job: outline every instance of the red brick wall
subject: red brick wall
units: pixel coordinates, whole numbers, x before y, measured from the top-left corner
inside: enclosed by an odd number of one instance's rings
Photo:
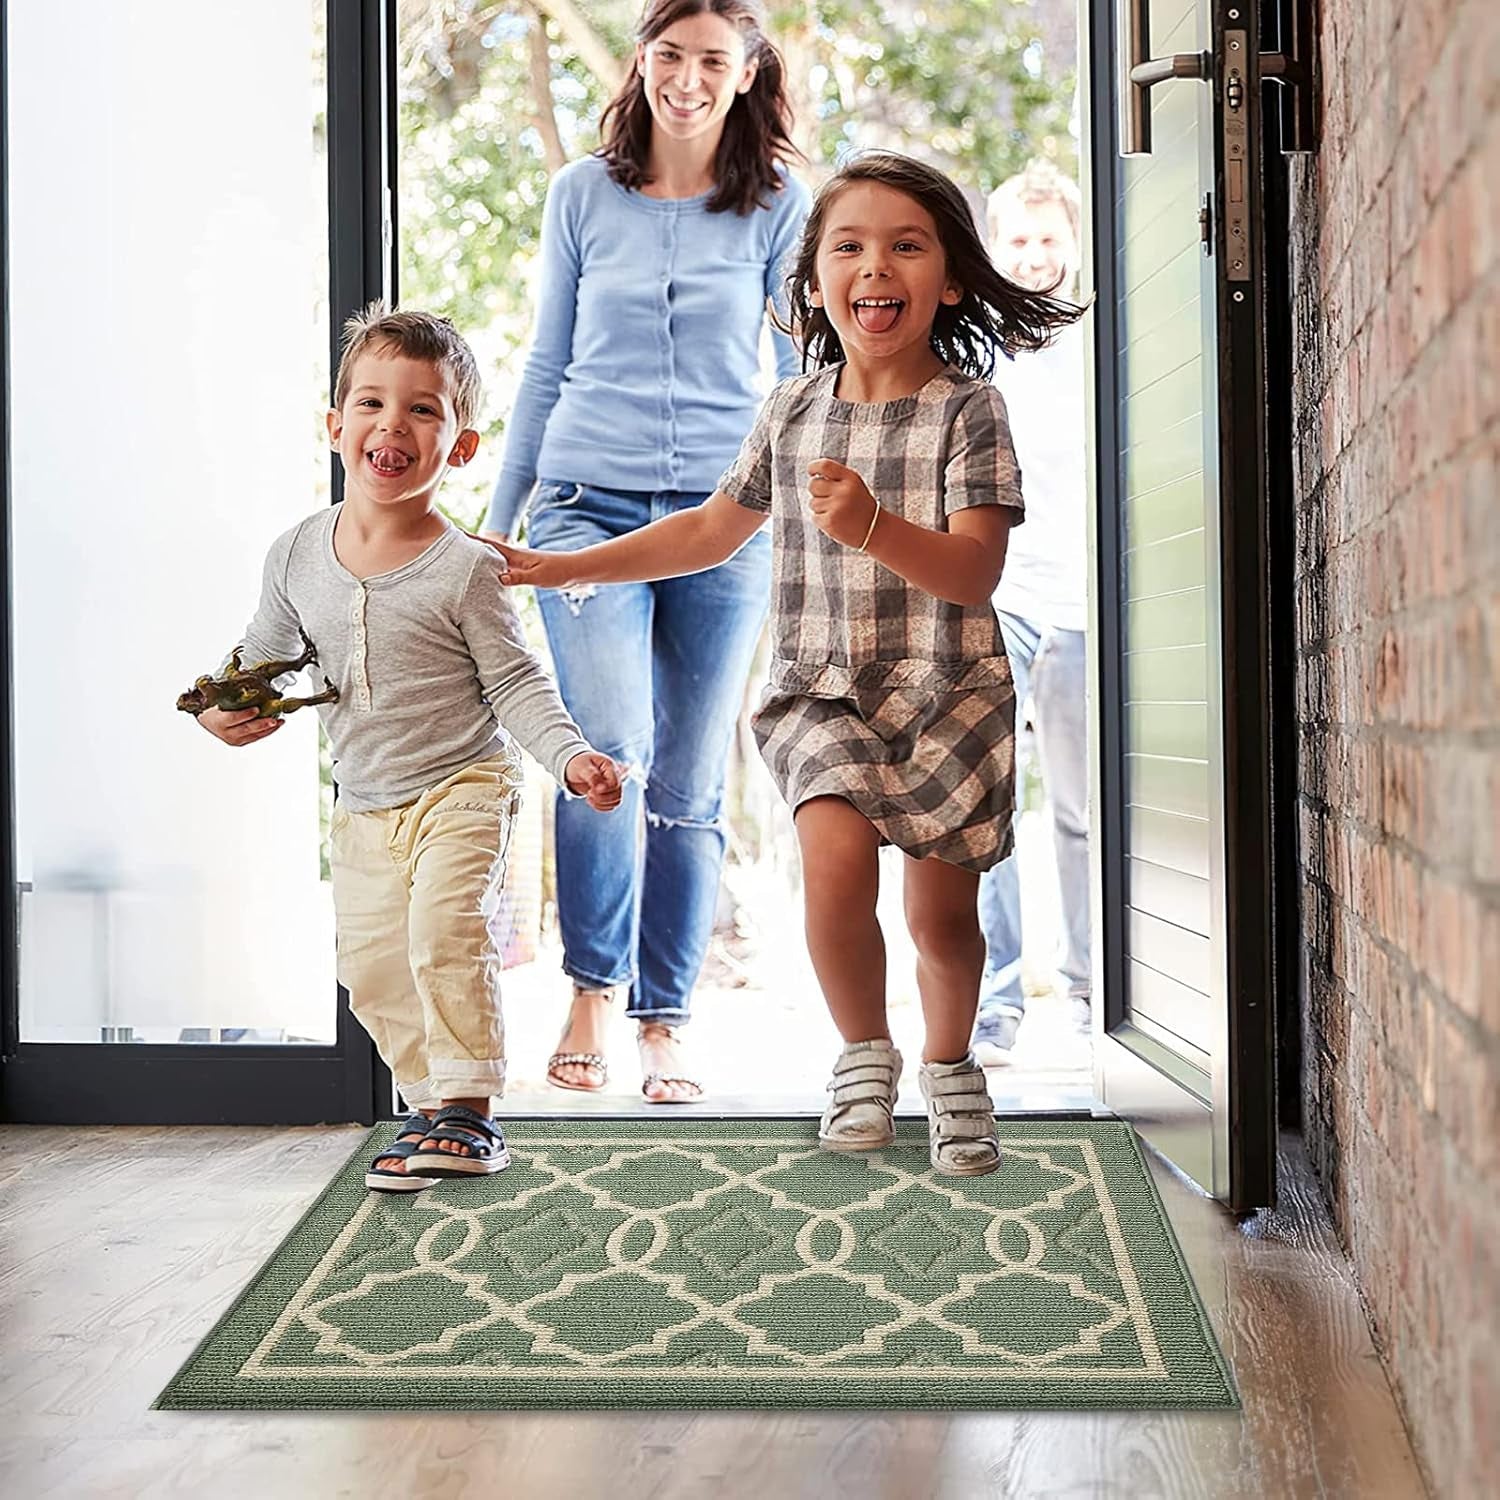
[[[1304,1115],[1308,1138],[1424,1465],[1439,1496],[1491,1494],[1500,1474],[1500,819],[1500,36],[1498,0],[1322,0],[1323,138],[1319,155],[1294,166],[1293,222],[1296,382],[1301,860],[1304,878]]]

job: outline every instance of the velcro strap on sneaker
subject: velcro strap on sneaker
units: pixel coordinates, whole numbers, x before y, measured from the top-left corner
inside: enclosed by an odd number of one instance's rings
[[[894,1049],[888,1049],[858,1046],[845,1048],[839,1055],[835,1062],[835,1072],[852,1067],[867,1066],[894,1067],[897,1055]]]
[[[838,1079],[832,1089],[833,1101],[837,1106],[861,1101],[876,1100],[889,1104],[892,1092],[889,1081],[865,1081],[850,1083]]]
[[[983,1070],[978,1068],[960,1073],[936,1075],[929,1073],[924,1076],[929,1096],[988,1095],[987,1082]]]
[[[940,1142],[964,1139],[993,1139],[995,1134],[995,1123],[988,1115],[946,1115],[935,1122]]]
[[[971,1094],[952,1096],[938,1094],[929,1096],[927,1101],[932,1112],[943,1117],[960,1117],[982,1115],[987,1117],[992,1115],[993,1109],[987,1097],[980,1099]]]
[[[894,1074],[894,1067],[890,1065],[865,1063],[842,1068],[836,1066],[829,1087],[837,1086],[852,1082],[882,1082],[888,1087]]]

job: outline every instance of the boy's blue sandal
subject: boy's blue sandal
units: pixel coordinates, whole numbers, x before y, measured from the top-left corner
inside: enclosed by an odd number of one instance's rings
[[[380,1165],[395,1160],[407,1161],[417,1153],[421,1140],[428,1134],[431,1124],[427,1116],[415,1110],[402,1125],[393,1144],[379,1153],[372,1160],[366,1175],[366,1187],[374,1191],[397,1192],[415,1192],[434,1186],[437,1180],[436,1176],[420,1175]]]
[[[500,1129],[493,1120],[466,1106],[452,1105],[440,1109],[432,1118],[432,1125],[413,1151],[421,1159],[420,1174],[425,1177],[461,1177],[497,1173],[510,1165],[510,1156]],[[468,1154],[439,1150],[435,1143],[450,1142],[463,1146]]]

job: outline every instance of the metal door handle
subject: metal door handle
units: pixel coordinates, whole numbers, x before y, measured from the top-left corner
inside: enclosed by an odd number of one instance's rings
[[[1260,74],[1278,85],[1280,124],[1280,149],[1288,153],[1312,152],[1317,146],[1317,114],[1315,92],[1315,72],[1312,58],[1315,36],[1311,0],[1278,0],[1276,7],[1278,51],[1260,53]]]
[[[1177,78],[1207,80],[1210,76],[1211,59],[1207,52],[1178,54],[1156,59],[1150,57],[1149,26],[1150,0],[1119,0],[1120,54],[1124,63],[1120,85],[1120,155],[1125,156],[1148,155],[1152,149],[1150,91],[1153,86]]]

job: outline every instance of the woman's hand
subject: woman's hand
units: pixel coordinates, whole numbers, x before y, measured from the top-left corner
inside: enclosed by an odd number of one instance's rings
[[[591,807],[600,812],[612,811],[619,806],[622,798],[622,785],[618,767],[610,757],[593,751],[576,755],[566,764],[564,778],[567,789],[576,795],[585,797]]]
[[[503,534],[480,532],[477,536],[498,554],[497,566],[500,583],[507,586],[526,584],[539,588],[564,588],[575,582],[572,573],[572,554],[563,552],[548,552],[522,547],[509,541]]]
[[[810,508],[815,524],[827,535],[843,545],[857,549],[865,542],[877,509],[877,503],[859,473],[834,460],[823,457],[809,465],[811,504]]]

